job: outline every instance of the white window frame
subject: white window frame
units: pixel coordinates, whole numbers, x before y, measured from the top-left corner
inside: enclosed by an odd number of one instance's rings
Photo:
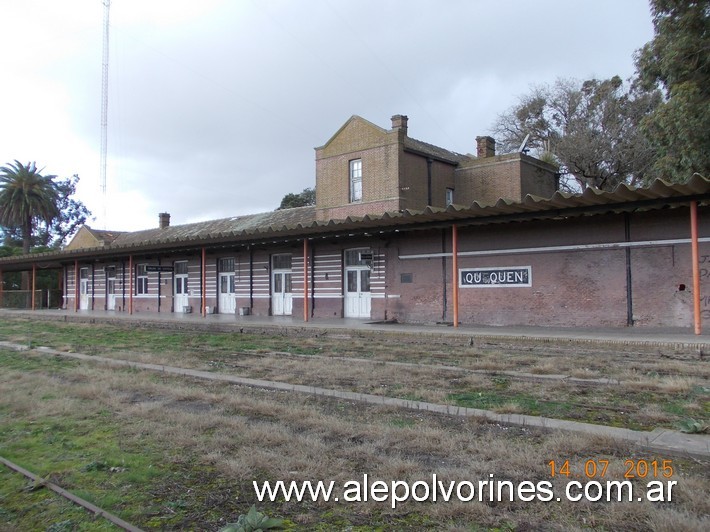
[[[135,295],[148,295],[148,279],[147,264],[136,264],[136,291]]]
[[[447,207],[453,204],[454,196],[454,188],[450,188],[448,187],[446,188],[445,197],[445,203]]]
[[[351,203],[358,203],[362,201],[362,159],[354,159],[349,161],[349,178],[350,200]]]

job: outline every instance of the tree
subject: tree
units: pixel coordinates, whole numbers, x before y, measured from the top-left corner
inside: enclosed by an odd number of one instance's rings
[[[652,114],[644,119],[642,127],[658,154],[655,168],[663,177],[676,182],[686,181],[695,172],[710,176],[710,84],[710,4],[705,0],[651,0],[651,12],[655,37],[637,52],[635,59],[640,85],[646,89],[661,87],[664,91],[665,99]]]
[[[311,188],[305,188],[302,192],[297,194],[291,193],[286,194],[282,199],[281,203],[277,210],[288,209],[297,207],[310,206],[315,205],[315,189]]]
[[[571,79],[559,79],[552,85],[534,87],[530,94],[521,97],[518,104],[499,116],[492,130],[504,151],[516,151],[529,134],[527,147],[543,160],[559,165],[561,175],[571,178],[562,182],[570,189],[593,187],[610,191],[620,183],[638,184],[649,180],[655,156],[649,142],[639,130],[639,124],[660,102],[661,95],[656,91],[648,91],[632,84],[625,84],[619,76],[606,80],[593,79],[582,82]]]
[[[39,221],[48,225],[59,216],[59,194],[56,185],[53,180],[56,176],[43,176],[36,166],[34,162],[24,165],[16,161],[0,168],[0,224],[10,229],[19,229],[22,240],[23,253],[29,253],[33,240],[33,233]]]
[[[26,165],[16,162],[0,169],[0,227],[5,245],[21,246],[25,253],[39,246],[48,249],[58,249],[92,215],[82,202],[74,198],[79,179],[77,175],[64,179],[59,179],[55,176],[42,176],[33,162]],[[22,211],[21,207],[9,207],[13,202],[24,203],[25,212],[34,205],[41,204],[40,214],[32,216],[30,229],[28,232],[26,217],[21,220],[12,214]],[[51,205],[44,205],[43,201],[50,201]]]
[[[70,178],[66,178],[55,182],[58,195],[57,205],[59,214],[50,224],[45,224],[42,220],[39,224],[36,245],[41,245],[56,249],[65,244],[67,239],[75,233],[91,216],[89,209],[80,201],[74,198],[79,180],[79,176],[75,174]]]

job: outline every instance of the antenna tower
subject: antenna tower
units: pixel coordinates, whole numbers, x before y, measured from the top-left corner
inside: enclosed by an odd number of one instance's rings
[[[102,0],[104,8],[103,27],[103,46],[102,69],[102,91],[101,114],[101,141],[100,164],[100,187],[103,197],[103,215],[104,229],[106,229],[107,191],[107,140],[108,110],[108,87],[109,65],[109,22],[110,0]]]

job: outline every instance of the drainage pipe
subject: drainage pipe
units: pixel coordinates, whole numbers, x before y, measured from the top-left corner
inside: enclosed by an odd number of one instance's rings
[[[690,208],[691,234],[691,250],[692,264],[693,286],[694,327],[694,331],[696,335],[700,335],[702,330],[700,296],[700,278],[699,259],[698,236],[698,224],[697,201],[690,201]]]

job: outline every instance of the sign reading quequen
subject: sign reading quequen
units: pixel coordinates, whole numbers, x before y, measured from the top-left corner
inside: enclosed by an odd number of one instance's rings
[[[462,287],[531,287],[532,283],[531,266],[520,266],[518,267],[492,268],[483,268],[459,269],[459,285]]]

